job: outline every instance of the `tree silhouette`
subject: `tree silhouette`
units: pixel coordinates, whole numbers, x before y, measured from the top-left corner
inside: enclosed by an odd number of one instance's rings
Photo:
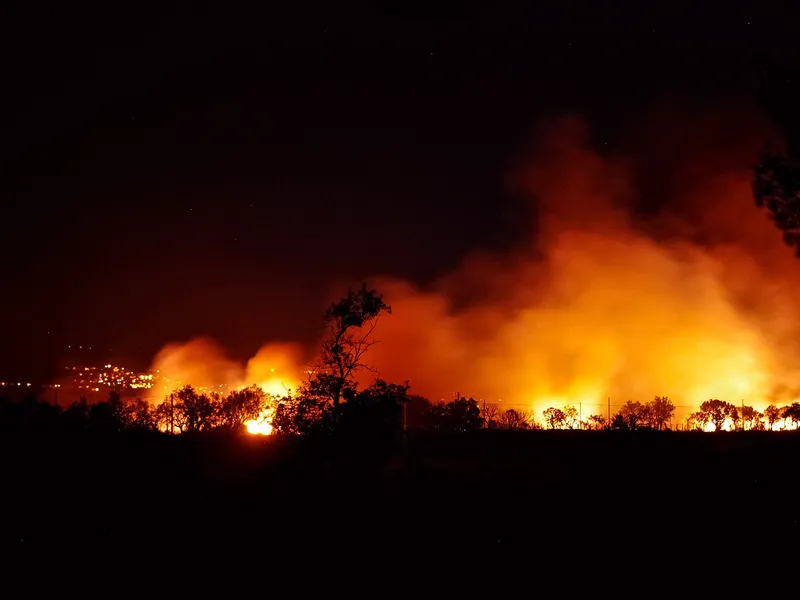
[[[13,401],[8,398],[0,398],[0,444],[3,440],[3,432],[14,434],[41,433],[49,433],[65,427],[64,411],[60,408],[49,403],[37,401],[34,397],[26,397],[20,402]]]
[[[564,427],[566,422],[566,416],[563,410],[553,407],[549,407],[543,411],[543,419],[548,425],[550,429],[560,429]]]
[[[218,411],[221,423],[232,431],[241,429],[247,421],[258,419],[262,412],[267,409],[269,398],[262,388],[255,385],[243,389],[231,391],[222,401]]]
[[[439,402],[431,407],[431,416],[435,424],[434,427],[439,430],[464,432],[469,431],[473,431],[482,428],[483,424],[483,420],[478,403],[474,398],[466,398],[460,397],[450,402]]]
[[[701,404],[699,412],[705,416],[705,422],[713,423],[715,431],[721,431],[726,420],[735,416],[738,418],[738,413],[735,406],[727,402],[717,399],[713,399],[705,401]]]
[[[446,404],[446,413],[448,421],[452,430],[461,431],[473,431],[481,428],[483,423],[480,413],[478,402],[473,398],[465,398],[461,397]]]
[[[785,420],[789,420],[793,424],[794,428],[798,428],[798,425],[800,425],[800,403],[795,402],[790,405],[783,408],[782,415]]]
[[[606,426],[606,418],[601,415],[590,415],[587,422],[588,428],[591,430],[603,430]]]
[[[741,416],[743,429],[756,430],[763,429],[763,415],[751,406],[744,405],[742,408]]]
[[[406,410],[406,421],[408,429],[414,429],[423,430],[434,429],[434,425],[432,421],[431,410],[432,404],[429,399],[418,395],[409,395],[407,399],[405,410]]]
[[[361,369],[374,370],[362,361],[366,352],[376,343],[374,332],[380,316],[391,313],[391,308],[375,290],[363,285],[356,291],[350,289],[346,297],[330,305],[324,316],[327,328],[327,337],[322,343],[319,362],[295,393],[280,400],[275,409],[272,425],[277,433],[310,434],[340,434],[345,431],[354,432],[361,426],[366,427],[380,415],[379,421],[396,421],[396,412],[408,399],[408,385],[390,384],[379,379],[367,389],[359,391],[356,375]]]
[[[568,406],[563,409],[564,419],[564,426],[568,429],[575,429],[579,424],[579,413],[577,409],[573,406]]]
[[[498,409],[496,405],[484,402],[480,408],[481,417],[483,421],[483,426],[488,429],[497,427]]]
[[[149,431],[157,429],[157,424],[153,408],[148,402],[139,398],[123,403],[121,410],[121,420],[124,428],[134,430]]]
[[[327,404],[316,397],[305,395],[299,389],[297,395],[289,395],[278,402],[272,421],[272,425],[276,433],[306,435],[325,431],[331,423],[331,419],[326,417],[330,411]]]
[[[610,428],[617,431],[630,429],[628,423],[623,415],[618,412],[612,418],[610,424]]]
[[[768,64],[762,70],[762,78],[759,99],[762,106],[769,114],[772,120],[782,131],[786,144],[785,151],[769,149],[764,152],[754,170],[753,190],[756,206],[765,209],[777,227],[783,234],[784,241],[800,255],[800,119],[797,108],[800,103],[799,72],[774,64]]]
[[[362,362],[365,353],[375,344],[374,331],[381,315],[391,313],[391,307],[384,302],[382,295],[364,285],[356,291],[350,289],[346,297],[330,305],[325,314],[325,320],[329,335],[322,345],[319,372],[312,374],[312,381],[317,380],[317,392],[324,392],[336,406],[341,402],[343,391],[347,388],[354,388],[353,377],[358,370],[371,368]]]
[[[622,419],[626,429],[633,431],[646,426],[648,409],[638,401],[634,402],[629,400],[620,409],[618,413]]]
[[[408,401],[409,383],[394,384],[378,379],[369,387],[361,391],[350,400],[336,409],[336,431],[342,434],[351,436],[362,437],[366,434],[373,438],[377,438],[388,441],[401,429],[403,405]]]
[[[739,412],[739,408],[735,405],[731,403],[731,406],[729,418],[731,422],[733,430],[738,430],[742,429],[742,424],[741,413]]]
[[[686,421],[686,429],[690,431],[704,431],[706,426],[709,421],[709,414],[701,411],[696,411],[687,416]]]
[[[776,153],[764,153],[754,171],[753,192],[757,206],[768,211],[769,216],[783,235],[783,241],[793,248],[800,257],[800,165],[787,155]]]
[[[767,423],[768,428],[771,432],[774,428],[774,426],[781,418],[781,410],[777,406],[770,404],[764,411],[764,417]]]
[[[174,425],[182,432],[193,432],[210,430],[219,423],[219,402],[217,398],[198,393],[190,384],[174,392]],[[164,404],[170,401],[166,400]]]
[[[652,402],[647,405],[649,418],[651,427],[657,430],[662,430],[671,419],[676,409],[675,405],[665,396],[656,396]]]
[[[520,411],[510,408],[502,413],[498,421],[499,427],[505,429],[530,429],[529,417],[530,418],[528,413],[524,411]]]

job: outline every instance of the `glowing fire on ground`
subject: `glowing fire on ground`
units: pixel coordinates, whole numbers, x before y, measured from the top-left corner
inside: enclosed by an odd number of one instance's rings
[[[273,414],[265,412],[258,419],[245,422],[246,431],[251,434],[264,435],[270,435],[273,431],[273,427],[271,422]]]
[[[185,343],[169,344],[160,351],[153,361],[153,370],[158,369],[166,381],[171,383],[164,389],[169,389],[189,384],[201,392],[223,393],[247,387],[254,382],[257,387],[261,388],[271,401],[284,397],[297,387],[303,373],[301,348],[294,344],[272,344],[264,346],[244,365],[227,357],[223,349],[213,341],[205,338],[198,338]],[[272,421],[275,406],[267,406],[259,416],[244,423],[247,433],[269,436],[273,432]]]
[[[546,407],[583,404],[583,415],[604,414],[608,396],[618,406],[628,400],[648,401],[657,395],[668,396],[679,408],[674,419],[683,419],[704,401],[715,397],[737,405],[743,400],[757,409],[796,401],[800,387],[800,263],[783,244],[778,230],[754,205],[751,186],[752,169],[764,144],[765,130],[758,114],[715,110],[713,114],[686,117],[665,111],[648,121],[633,138],[628,152],[615,156],[596,150],[581,119],[569,118],[550,123],[540,131],[532,158],[512,175],[515,190],[534,199],[539,215],[529,243],[512,252],[468,255],[457,269],[423,288],[408,281],[382,277],[369,281],[393,307],[393,315],[381,321],[377,335],[382,342],[370,350],[368,361],[385,381],[410,381],[413,392],[435,400],[451,397],[452,390],[477,398],[501,398],[512,407],[526,407],[539,417]],[[245,365],[228,360],[219,348],[207,340],[165,347],[153,367],[181,372],[183,381],[272,381],[266,366],[281,374],[279,381],[299,381],[300,352],[296,346],[267,346]],[[249,427],[267,430],[268,414]],[[362,384],[368,384],[375,373],[365,373]]]
[[[248,433],[260,435],[269,435],[273,432],[272,419],[274,415],[274,408],[267,408],[261,413],[257,419],[250,420],[245,422],[245,427]],[[274,398],[279,398],[285,396],[288,391],[285,383],[285,379],[273,375],[276,370],[270,366],[270,373],[274,376],[259,385],[259,387],[268,395]]]

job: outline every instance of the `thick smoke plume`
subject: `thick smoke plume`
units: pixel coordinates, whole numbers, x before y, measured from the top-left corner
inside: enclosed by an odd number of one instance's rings
[[[197,338],[185,343],[171,343],[162,348],[153,360],[151,370],[158,371],[163,381],[163,386],[166,391],[189,384],[198,388],[207,388],[225,393],[232,388],[256,384],[272,395],[283,396],[295,390],[303,375],[302,360],[303,350],[297,344],[278,343],[265,345],[244,365],[228,357],[223,348],[209,338]]]
[[[609,397],[614,407],[630,399],[648,401],[655,395],[668,395],[683,414],[711,397],[763,407],[767,402],[793,399],[798,380],[797,364],[800,315],[797,296],[800,267],[774,227],[754,206],[751,189],[751,172],[768,131],[756,115],[716,114],[687,119],[664,112],[643,127],[625,155],[607,156],[594,149],[586,126],[579,118],[565,118],[543,127],[524,166],[513,173],[512,186],[529,197],[539,212],[527,246],[509,254],[467,256],[459,269],[424,289],[402,280],[381,277],[370,281],[393,307],[393,314],[381,321],[369,359],[383,379],[411,382],[413,391],[435,400],[451,398],[455,392],[538,412],[548,406],[581,405],[584,413],[605,413]],[[233,364],[208,342],[195,342],[183,347],[166,347],[155,361],[163,370],[182,361],[194,366],[195,353],[208,355],[191,376],[232,378],[247,381],[263,361],[257,357],[247,366]],[[300,374],[299,350],[291,348],[284,360],[274,347],[263,355],[289,373]]]

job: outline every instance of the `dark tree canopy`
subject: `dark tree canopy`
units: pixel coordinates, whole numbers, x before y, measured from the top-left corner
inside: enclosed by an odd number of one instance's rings
[[[800,164],[787,154],[765,152],[754,171],[753,191],[757,206],[766,210],[778,229],[782,232],[785,243],[795,249],[796,253],[800,256]]]
[[[800,112],[797,108],[800,104],[800,71],[771,64],[762,66],[762,77],[759,99],[761,104],[784,137],[785,150],[768,149],[762,155],[754,170],[753,191],[756,205],[766,210],[778,229],[782,232],[784,241],[800,256]]]
[[[715,431],[722,431],[726,420],[730,419],[735,424],[738,420],[738,410],[734,405],[725,401],[717,399],[711,399],[702,403],[700,407],[700,411],[703,423],[712,423]]]

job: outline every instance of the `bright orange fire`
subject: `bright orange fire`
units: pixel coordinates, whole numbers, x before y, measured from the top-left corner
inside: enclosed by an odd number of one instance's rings
[[[582,415],[606,414],[609,398],[614,410],[628,400],[650,401],[656,395],[668,396],[678,407],[676,420],[684,417],[706,399],[717,398],[739,405],[742,401],[757,408],[795,401],[800,387],[800,263],[783,244],[779,232],[753,204],[750,174],[767,132],[758,114],[715,112],[688,118],[664,111],[648,121],[629,142],[627,151],[614,155],[597,152],[581,119],[566,118],[543,127],[525,167],[513,172],[513,190],[528,195],[540,213],[531,242],[508,253],[467,255],[458,269],[423,288],[404,280],[382,278],[370,280],[393,307],[393,314],[381,321],[368,360],[385,380],[411,382],[413,392],[435,399],[451,398],[454,392],[532,411],[538,419],[547,406],[581,405]],[[155,361],[162,371],[179,370],[182,379],[262,381],[273,391],[299,380],[298,348],[267,346],[245,367],[227,360],[211,342],[201,341],[164,350]],[[279,378],[257,369],[275,368]],[[375,374],[364,373],[364,384]]]
[[[284,397],[297,387],[303,370],[301,358],[303,351],[295,344],[272,344],[264,346],[244,365],[228,358],[222,348],[210,339],[198,338],[183,344],[171,344],[162,349],[153,361],[152,369],[159,371],[165,381],[164,389],[168,392],[188,383],[202,391],[216,391],[223,393],[255,384],[271,397],[278,398]],[[256,419],[244,422],[248,433],[266,435],[272,433],[272,418],[275,407],[268,407]],[[153,397],[157,403],[161,397]]]
[[[799,382],[797,364],[800,323],[800,265],[771,222],[755,208],[751,188],[751,173],[763,140],[757,119],[727,118],[723,115],[688,119],[671,116],[657,118],[633,156],[602,156],[592,148],[585,125],[578,119],[564,119],[543,129],[531,161],[515,176],[516,189],[531,196],[542,211],[532,245],[506,254],[480,254],[467,257],[459,269],[422,290],[406,281],[388,279],[372,281],[392,305],[395,313],[382,324],[371,359],[383,377],[393,380],[409,379],[416,390],[437,399],[451,397],[454,391],[540,414],[547,406],[582,405],[583,414],[606,414],[609,396],[613,412],[627,400],[649,401],[656,395],[668,395],[678,407],[676,418],[693,411],[705,400],[718,397],[737,405],[742,401],[757,408],[795,400]]]
[[[265,411],[258,419],[245,422],[245,426],[248,433],[262,435],[270,435],[273,431],[273,427],[271,421],[273,415],[269,412]]]

